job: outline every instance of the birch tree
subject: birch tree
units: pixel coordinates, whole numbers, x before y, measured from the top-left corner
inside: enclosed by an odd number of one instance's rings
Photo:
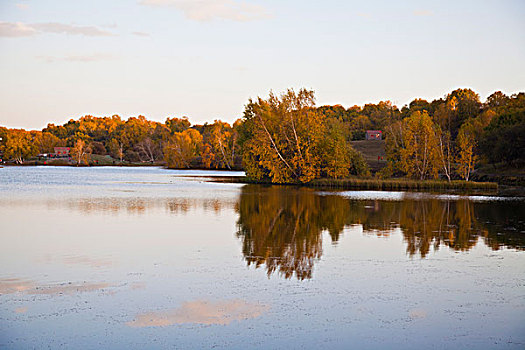
[[[84,140],[80,139],[78,139],[75,144],[75,145],[71,150],[70,152],[72,157],[75,161],[78,167],[83,161],[84,164],[89,165],[89,161],[91,153],[91,148],[86,144]]]
[[[421,180],[429,178],[437,178],[439,165],[438,151],[438,142],[433,125],[432,121],[426,112],[416,112],[404,120],[405,125],[404,140],[405,149],[401,149],[401,167],[406,172],[409,177],[417,178]]]
[[[474,166],[477,159],[476,155],[474,154],[474,150],[476,146],[476,142],[475,133],[473,126],[470,120],[465,122],[460,129],[456,140],[458,152],[456,159],[457,165],[457,172],[460,177],[468,182],[472,171],[474,170]]]

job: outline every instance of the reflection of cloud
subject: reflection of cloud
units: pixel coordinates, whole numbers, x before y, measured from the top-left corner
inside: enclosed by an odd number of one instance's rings
[[[0,280],[0,294],[11,294],[21,292],[28,294],[43,294],[47,295],[58,294],[73,294],[83,292],[87,292],[99,290],[113,286],[107,283],[87,283],[87,282],[75,284],[70,282],[68,283],[44,285],[37,286],[33,281],[23,280],[15,278],[7,279]]]
[[[18,307],[20,308],[16,308],[15,311],[14,309],[15,313],[19,314],[27,312],[28,308],[26,307]]]
[[[70,265],[83,265],[91,267],[99,268],[100,267],[108,267],[113,265],[113,261],[106,259],[97,259],[91,258],[87,256],[68,256],[70,257],[65,257],[63,260],[64,263]]]
[[[34,288],[34,284],[32,281],[17,279],[19,278],[12,278],[8,279],[4,279],[0,280],[0,295],[5,294],[10,294],[18,292],[23,292],[29,289]]]
[[[132,283],[130,288],[133,290],[145,289],[146,287],[146,283],[142,282],[134,282]]]
[[[138,314],[134,320],[127,323],[128,326],[133,327],[167,326],[175,324],[192,323],[211,325],[213,324],[220,325],[225,325],[229,324],[233,321],[250,319],[258,317],[270,308],[264,305],[251,303],[241,300],[233,300],[231,301],[220,301],[216,302],[200,301],[189,302],[183,303],[181,307],[176,309]]]
[[[68,283],[62,283],[64,284],[42,286],[38,286],[35,288],[27,291],[28,294],[43,294],[47,295],[56,294],[67,294],[69,295],[84,292],[89,292],[103,289],[112,286],[107,283],[82,283],[78,284]]]
[[[409,311],[409,317],[412,319],[419,319],[426,318],[427,314],[425,310],[421,309],[412,309],[410,310]]]
[[[114,58],[114,56],[106,54],[93,54],[89,55],[79,55],[57,56],[38,56],[36,57],[49,63],[60,61],[73,62],[93,62],[100,61],[109,60]]]
[[[208,21],[216,19],[224,19],[243,22],[262,19],[271,17],[264,7],[246,2],[237,0],[202,0],[198,1],[190,0],[142,0],[140,3],[144,5],[157,6],[171,6],[181,10],[188,19],[199,21]]]
[[[110,32],[98,28],[94,26],[80,26],[54,22],[46,23],[25,24],[18,22],[0,22],[0,37],[23,37],[36,35],[42,33],[55,33],[73,35],[81,35],[94,37],[99,36],[110,36],[115,35]]]
[[[432,16],[433,14],[433,12],[432,11],[424,10],[415,10],[414,12],[413,10],[413,15],[416,16],[424,16],[422,17],[428,16]]]

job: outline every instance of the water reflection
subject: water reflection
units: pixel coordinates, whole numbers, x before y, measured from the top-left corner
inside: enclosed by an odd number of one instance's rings
[[[102,290],[116,286],[111,284],[103,282],[98,283],[94,282],[71,283],[71,282],[56,284],[38,284],[33,281],[16,278],[8,278],[6,279],[0,279],[0,295],[7,294],[22,293],[34,295],[71,295],[84,292],[89,292]]]
[[[234,321],[250,319],[258,317],[268,310],[268,306],[256,303],[252,303],[242,300],[232,300],[230,301],[195,301],[183,303],[181,307],[175,309],[150,312],[138,314],[133,321],[128,322],[127,325],[131,327],[152,327],[167,326],[177,324],[191,323],[209,325],[227,325]]]
[[[235,198],[188,198],[186,197],[158,198],[136,197],[138,198],[104,197],[94,197],[92,198],[77,198],[49,199],[41,201],[33,199],[29,200],[25,199],[6,199],[0,203],[0,207],[15,207],[13,206],[26,207],[33,206],[38,208],[44,206],[50,210],[56,210],[65,209],[70,211],[79,212],[86,215],[103,214],[117,214],[124,213],[128,215],[143,215],[160,209],[175,214],[185,214],[193,210],[199,209],[216,214],[220,214],[225,210],[230,210],[234,208],[236,203]]]
[[[17,278],[9,278],[5,279],[0,279],[0,295],[9,294],[26,291],[34,287],[34,283],[32,281],[24,280]]]
[[[522,219],[525,208],[523,202],[473,202],[464,197],[457,201],[430,197],[410,198],[399,201],[349,199],[336,193],[319,195],[313,189],[272,186],[262,186],[250,185],[243,187],[237,209],[239,216],[237,224],[237,236],[242,240],[242,252],[248,265],[266,266],[268,276],[276,272],[288,279],[294,275],[301,280],[311,278],[315,261],[322,256],[322,232],[328,232],[333,242],[337,242],[344,228],[353,225],[362,225],[364,233],[387,237],[397,228],[401,228],[408,255],[425,258],[432,249],[437,250],[442,244],[458,251],[470,250],[480,239],[488,246],[495,250],[503,246],[519,249],[525,248],[525,225]]]

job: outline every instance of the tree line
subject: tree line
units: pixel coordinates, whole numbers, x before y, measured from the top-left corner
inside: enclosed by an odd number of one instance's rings
[[[231,124],[218,120],[200,125],[192,125],[187,117],[169,117],[163,123],[148,120],[143,116],[124,119],[117,115],[109,117],[96,117],[88,115],[61,125],[48,124],[42,131],[30,131],[0,127],[0,149],[3,159],[19,163],[43,153],[51,153],[56,146],[69,146],[74,163],[88,163],[92,155],[109,155],[119,163],[145,163],[164,164],[170,168],[244,169],[249,177],[277,182],[307,182],[317,178],[343,178],[351,176],[369,176],[370,172],[363,156],[352,148],[351,141],[364,139],[365,131],[369,129],[383,130],[386,142],[387,165],[378,175],[382,177],[403,176],[419,179],[444,177],[449,180],[455,178],[469,179],[476,165],[481,162],[521,167],[525,160],[525,92],[509,96],[497,91],[481,102],[478,94],[469,89],[456,89],[442,98],[431,101],[416,99],[399,109],[389,101],[346,108],[340,105],[315,106],[315,92],[304,89],[295,91],[291,89],[279,95],[271,93],[268,98],[250,99],[246,105],[243,117]]]
[[[429,102],[419,99],[414,100],[400,111],[400,119],[391,121],[386,127],[386,151],[388,159],[388,166],[382,170],[381,176],[403,175],[417,179],[438,178],[440,175],[450,181],[454,176],[468,181],[476,165],[480,162],[495,165],[502,162],[505,166],[522,167],[525,160],[525,92],[508,96],[498,91],[489,96],[485,104],[481,102],[478,94],[469,89],[457,89],[443,98]]]

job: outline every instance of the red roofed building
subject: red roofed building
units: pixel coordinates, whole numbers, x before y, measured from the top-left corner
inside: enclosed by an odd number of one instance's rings
[[[365,139],[368,140],[382,140],[382,131],[378,130],[367,130],[366,132]]]
[[[69,157],[70,149],[70,147],[54,147],[54,156],[57,157]]]

